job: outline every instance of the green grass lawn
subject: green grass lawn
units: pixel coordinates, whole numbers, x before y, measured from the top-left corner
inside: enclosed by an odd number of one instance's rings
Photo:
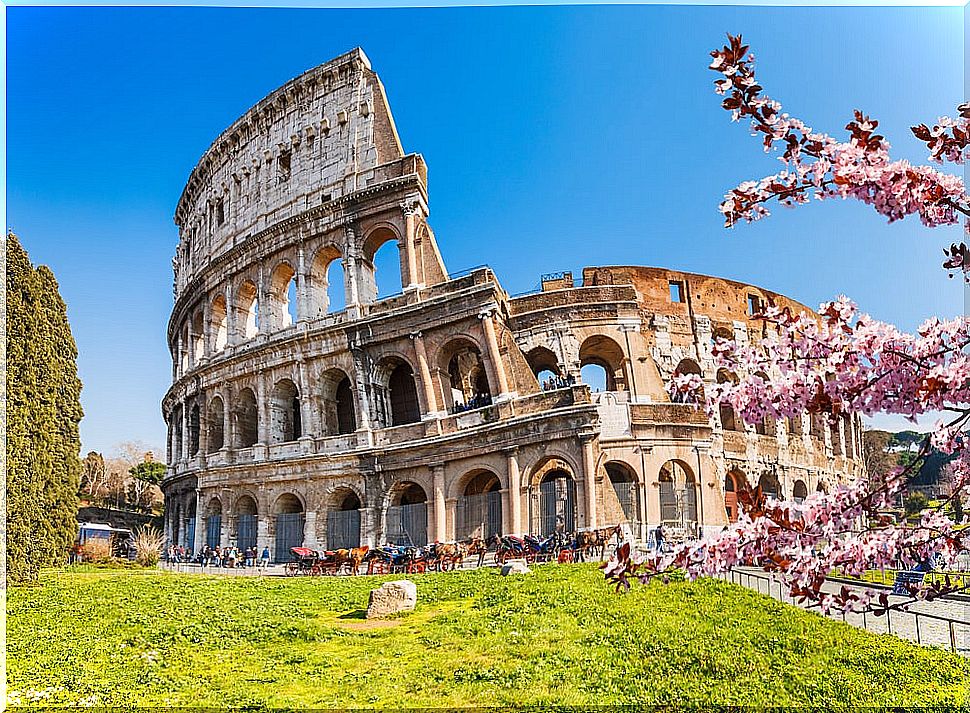
[[[204,576],[118,570],[48,573],[39,586],[10,588],[7,603],[8,691],[12,701],[50,705],[73,703],[116,705],[391,707],[696,703],[852,706],[966,704],[970,699],[970,660],[864,631],[793,608],[743,588],[718,581],[651,585],[620,596],[607,587],[595,565],[538,566],[531,575],[503,578],[491,570],[413,576],[420,598],[416,612],[380,623],[362,619],[370,589],[386,577],[257,578]]]

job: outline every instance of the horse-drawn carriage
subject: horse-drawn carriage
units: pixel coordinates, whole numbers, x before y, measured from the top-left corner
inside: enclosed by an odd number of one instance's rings
[[[329,575],[336,575],[345,571],[349,574],[357,574],[361,564],[366,559],[369,549],[365,546],[356,548],[331,550],[316,550],[304,547],[294,547],[290,549],[294,559],[285,565],[285,574],[289,576],[306,575],[312,576]]]

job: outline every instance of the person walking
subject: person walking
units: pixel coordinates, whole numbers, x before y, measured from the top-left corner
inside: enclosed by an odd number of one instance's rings
[[[270,552],[268,546],[265,546],[261,554],[260,566],[265,568],[268,564],[270,560]]]
[[[659,555],[663,551],[663,547],[665,543],[665,537],[662,523],[658,525],[655,531],[655,536],[656,550]]]

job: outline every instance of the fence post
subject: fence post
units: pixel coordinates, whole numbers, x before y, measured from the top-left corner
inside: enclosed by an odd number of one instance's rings
[[[954,624],[954,621],[950,620],[949,623],[949,629],[951,649],[953,653],[957,652],[956,640]]]
[[[914,611],[915,624],[917,640],[917,644],[921,644],[921,638],[919,624],[919,614]]]

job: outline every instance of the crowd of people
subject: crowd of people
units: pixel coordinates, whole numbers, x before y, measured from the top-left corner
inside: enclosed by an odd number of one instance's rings
[[[486,393],[480,393],[473,396],[464,403],[458,401],[454,402],[453,413],[459,413],[484,407],[492,404],[492,398],[490,394]]]
[[[270,560],[270,550],[265,546],[260,554],[255,546],[242,549],[235,546],[219,547],[211,547],[207,545],[197,554],[193,557],[191,551],[180,545],[169,545],[167,552],[167,561],[172,564],[187,563],[194,563],[204,567],[211,566],[227,568],[246,567],[264,567],[268,565]]]
[[[547,391],[565,388],[572,386],[576,383],[575,375],[569,374],[567,376],[555,375],[549,377],[543,380],[541,384],[541,388],[543,391]]]

